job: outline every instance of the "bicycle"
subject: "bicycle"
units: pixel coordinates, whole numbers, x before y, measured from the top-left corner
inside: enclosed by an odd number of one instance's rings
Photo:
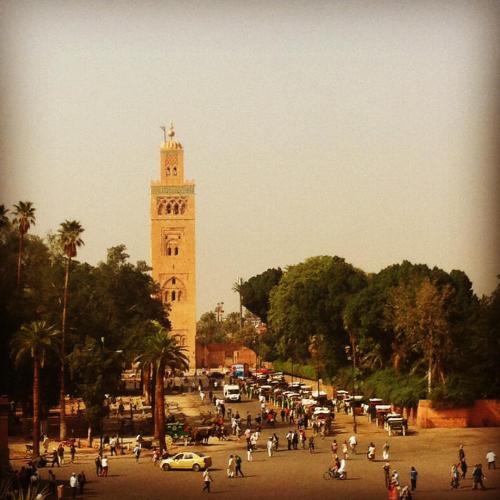
[[[348,477],[346,471],[343,472],[339,474],[336,470],[328,469],[323,475],[323,479],[327,480],[334,479],[344,480]]]

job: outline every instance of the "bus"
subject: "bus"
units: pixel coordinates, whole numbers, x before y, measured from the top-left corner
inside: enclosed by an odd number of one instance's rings
[[[243,363],[245,364],[235,364],[231,365],[231,375],[232,377],[241,378],[248,377],[249,375],[249,367],[247,363]]]

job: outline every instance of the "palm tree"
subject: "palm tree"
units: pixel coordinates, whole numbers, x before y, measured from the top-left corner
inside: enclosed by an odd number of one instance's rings
[[[163,327],[157,322],[152,322],[155,326],[156,332],[149,336],[144,344],[142,352],[137,356],[136,361],[140,362],[143,366],[152,366],[156,374],[154,424],[155,424],[154,435],[159,441],[161,451],[166,450],[165,433],[165,414],[164,391],[164,380],[166,368],[184,370],[188,369],[189,361],[185,353],[185,348],[178,345],[175,339],[168,330]]]
[[[231,290],[239,294],[239,315],[240,333],[240,335],[243,327],[243,319],[242,308],[243,310],[242,301],[242,300],[243,278],[238,278],[238,281],[234,283]]]
[[[48,325],[45,321],[35,321],[22,326],[20,330],[16,333],[11,342],[11,347],[13,352],[16,365],[18,365],[27,358],[33,358],[33,457],[39,457],[40,430],[40,420],[39,416],[40,398],[40,367],[44,366],[45,357],[50,351],[55,350],[55,343],[58,333],[52,325]]]
[[[35,209],[33,206],[32,202],[24,202],[20,201],[17,205],[14,205],[14,210],[13,214],[14,216],[13,223],[17,225],[20,237],[19,240],[18,268],[17,269],[17,286],[20,287],[21,279],[21,266],[24,248],[24,238],[31,225],[34,225],[36,221],[35,214]]]
[[[72,259],[77,255],[77,248],[81,247],[84,243],[80,236],[84,230],[80,223],[74,220],[72,221],[67,220],[61,224],[58,232],[59,240],[64,253],[67,258],[66,263],[63,303],[61,335],[61,348],[60,352],[61,360],[60,383],[60,440],[66,439],[65,398],[65,342],[69,278],[70,264]]]
[[[9,211],[5,206],[6,205],[2,204],[0,206],[0,229],[2,229],[7,226],[8,226],[9,222],[7,215]]]

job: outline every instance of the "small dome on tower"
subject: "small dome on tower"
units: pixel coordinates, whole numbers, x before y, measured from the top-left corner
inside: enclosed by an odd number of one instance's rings
[[[167,149],[171,150],[173,149],[175,150],[182,149],[182,144],[176,140],[175,139],[175,130],[173,124],[173,122],[171,122],[168,132],[165,136],[165,137],[166,141],[162,144],[162,149]],[[165,127],[161,127],[164,131],[165,133]],[[167,134],[169,136],[167,140],[166,138]]]

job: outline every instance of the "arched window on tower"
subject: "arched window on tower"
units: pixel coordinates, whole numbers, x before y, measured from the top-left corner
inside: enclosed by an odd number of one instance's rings
[[[177,167],[174,166],[173,169],[173,175],[176,176],[177,176]]]
[[[174,251],[174,255],[178,256],[177,255],[179,254],[179,251],[178,247],[175,247]]]
[[[166,175],[169,176],[171,175],[171,171],[169,167],[167,167],[166,170]]]
[[[167,255],[170,256],[172,252],[172,250],[169,246],[167,249]]]
[[[181,301],[182,293],[183,292],[179,290],[177,296],[177,301]]]
[[[171,299],[172,301],[176,301],[176,292],[174,289],[171,293]]]
[[[171,213],[172,209],[171,205],[169,202],[166,206],[166,213],[169,214]]]
[[[173,207],[173,212],[175,215],[179,214],[179,206],[176,202]]]

